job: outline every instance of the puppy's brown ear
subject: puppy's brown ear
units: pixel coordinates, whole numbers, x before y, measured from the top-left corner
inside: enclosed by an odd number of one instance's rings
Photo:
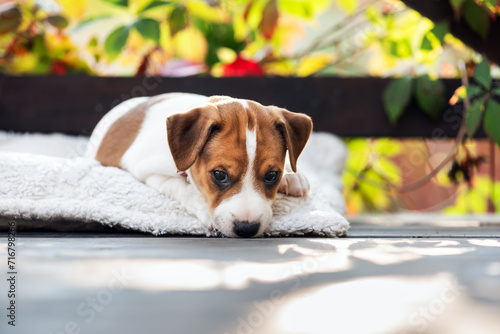
[[[195,108],[185,113],[175,114],[168,117],[166,121],[168,142],[176,167],[180,171],[185,171],[194,164],[195,161],[214,128],[218,124],[220,117],[217,107],[211,104],[208,104],[204,106]]]
[[[282,114],[284,121],[285,130],[283,135],[284,135],[289,155],[290,164],[293,171],[297,171],[296,163],[299,156],[305,147],[312,131],[313,125],[311,118],[305,114],[299,113],[294,113],[283,109]]]

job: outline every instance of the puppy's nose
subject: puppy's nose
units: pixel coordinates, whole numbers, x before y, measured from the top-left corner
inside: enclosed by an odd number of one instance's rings
[[[251,237],[257,234],[258,231],[260,226],[260,223],[256,222],[240,221],[235,221],[233,230],[236,235],[240,237],[247,237],[245,238]]]

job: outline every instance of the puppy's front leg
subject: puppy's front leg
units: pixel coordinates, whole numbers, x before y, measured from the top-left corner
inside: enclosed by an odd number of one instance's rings
[[[134,163],[130,163],[125,166],[135,177],[151,187],[180,203],[190,214],[195,216],[205,225],[209,227],[210,213],[200,193],[195,189],[193,185],[188,183],[185,178],[179,176],[172,158],[166,155],[154,155],[136,163],[137,159],[129,159]]]
[[[176,176],[152,175],[145,180],[145,183],[149,186],[156,189],[170,198],[175,200],[181,204],[190,214],[196,216],[205,226],[210,227],[210,217],[209,210],[200,193],[182,177]]]
[[[300,172],[294,173],[288,163],[286,163],[285,168],[284,174],[278,189],[278,192],[291,196],[298,197],[306,196],[310,192],[310,188],[309,183],[306,177]]]

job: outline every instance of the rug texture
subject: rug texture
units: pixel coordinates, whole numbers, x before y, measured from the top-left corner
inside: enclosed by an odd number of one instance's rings
[[[88,222],[98,222],[109,226],[120,225],[127,228],[155,234],[186,234],[212,236],[218,235],[190,214],[177,202],[136,180],[132,175],[118,168],[101,166],[97,161],[82,158],[89,138],[62,135],[20,134],[0,132],[0,216],[29,220],[34,219],[50,222],[65,220]],[[340,138],[324,133],[313,133],[298,163],[300,170],[307,176],[313,192],[306,198],[295,198],[279,194],[273,207],[273,220],[265,236],[279,236],[302,235],[308,233],[333,237],[346,234],[349,224],[341,214],[346,210],[341,191],[342,186],[340,178],[346,158],[346,149]]]

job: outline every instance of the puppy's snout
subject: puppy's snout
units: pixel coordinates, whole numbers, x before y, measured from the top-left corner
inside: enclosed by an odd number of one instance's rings
[[[233,230],[236,235],[240,237],[244,237],[247,238],[255,236],[257,234],[260,227],[260,223],[256,222],[240,221],[236,221],[235,223],[234,221],[234,226]]]

